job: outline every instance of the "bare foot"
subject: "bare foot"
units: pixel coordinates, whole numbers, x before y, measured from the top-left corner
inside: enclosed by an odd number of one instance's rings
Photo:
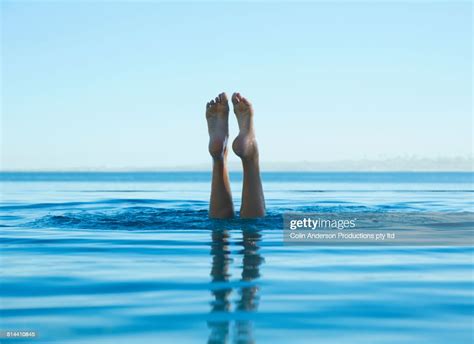
[[[208,125],[208,130],[210,138],[209,143],[209,152],[214,160],[223,160],[227,153],[228,129],[228,120],[229,108],[227,96],[225,93],[218,94],[220,95],[206,104],[206,117]]]
[[[238,135],[234,141],[232,146],[235,153],[244,160],[251,160],[258,157],[258,151],[257,144],[253,127],[253,109],[251,103],[246,98],[241,96],[239,92],[232,95],[232,101],[234,108],[234,112],[237,118],[239,129],[240,130]]]

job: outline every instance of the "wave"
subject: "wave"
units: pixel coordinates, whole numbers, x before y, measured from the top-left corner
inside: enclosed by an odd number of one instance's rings
[[[25,224],[25,226],[36,228],[70,228],[93,229],[114,229],[137,230],[180,229],[214,229],[224,226],[229,229],[236,228],[241,228],[243,224],[250,226],[256,226],[265,228],[282,227],[282,214],[269,214],[265,218],[252,220],[229,219],[225,220],[209,219],[207,210],[170,209],[147,207],[131,207],[110,212],[89,212],[85,211],[81,212],[70,212],[59,215],[47,215],[31,222]]]
[[[149,207],[130,207],[104,211],[71,211],[59,214],[48,214],[27,222],[22,225],[31,228],[63,228],[119,230],[143,230],[178,229],[182,230],[207,229],[239,229],[246,228],[280,230],[284,227],[284,213],[326,214],[334,217],[339,215],[356,214],[370,222],[368,228],[375,227],[379,228],[390,226],[423,226],[427,224],[434,229],[442,227],[457,228],[466,228],[474,226],[473,213],[468,212],[444,213],[395,211],[391,208],[374,208],[363,206],[307,206],[305,207],[269,209],[265,217],[258,219],[240,219],[237,214],[236,218],[221,220],[208,218],[208,209],[173,209]]]
[[[283,214],[289,212],[314,213],[319,212],[330,213],[353,212],[373,212],[378,210],[372,207],[354,205],[332,204],[317,206],[301,206],[295,207],[281,206],[268,209],[266,217],[258,219],[240,219],[237,214],[235,218],[222,220],[208,218],[207,202],[193,201],[158,201],[146,200],[146,202],[136,202],[129,200],[110,200],[106,202],[80,203],[84,205],[114,203],[119,204],[123,207],[111,207],[104,210],[90,209],[71,209],[55,214],[48,213],[20,225],[32,228],[65,228],[98,229],[152,230],[165,229],[212,229],[224,227],[228,229],[239,229],[243,226],[270,229],[283,229]],[[152,204],[156,204],[172,203],[171,207],[162,207],[145,206]],[[51,211],[72,205],[53,204]],[[46,207],[45,203],[40,205],[26,205],[25,208]],[[128,207],[122,206],[130,203],[142,204]]]

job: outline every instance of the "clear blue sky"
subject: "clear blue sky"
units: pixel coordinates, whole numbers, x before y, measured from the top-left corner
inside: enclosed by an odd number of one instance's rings
[[[431,158],[472,155],[472,3],[407,3],[342,3],[213,3],[39,2],[3,2],[2,7],[2,169],[139,168],[198,164],[210,162],[207,151],[207,131],[204,115],[205,102],[222,90],[231,93],[236,90],[249,97],[256,109],[256,125],[262,160],[291,162],[390,157],[409,155]],[[231,137],[237,134],[236,122],[231,118]]]

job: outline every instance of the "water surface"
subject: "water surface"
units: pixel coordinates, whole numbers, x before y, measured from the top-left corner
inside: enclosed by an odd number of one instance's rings
[[[1,330],[37,330],[40,336],[32,343],[127,343],[139,341],[157,343],[231,343],[471,343],[473,339],[473,246],[431,247],[349,247],[289,246],[282,242],[282,213],[287,212],[420,212],[473,212],[473,173],[267,173],[263,175],[268,212],[267,218],[257,220],[208,220],[207,215],[210,181],[209,173],[1,173],[2,197],[0,208],[1,268]],[[236,208],[240,204],[241,174],[231,174]],[[464,226],[458,233],[472,240],[472,229]],[[26,342],[18,339],[3,342]]]

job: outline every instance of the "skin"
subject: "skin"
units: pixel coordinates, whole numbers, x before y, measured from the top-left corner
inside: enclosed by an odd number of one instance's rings
[[[242,159],[243,173],[242,204],[240,211],[241,218],[257,218],[265,215],[265,204],[262,185],[260,176],[258,146],[256,141],[253,120],[254,113],[251,103],[239,93],[233,93],[232,98],[233,107],[239,126],[239,133],[232,145],[234,152]],[[226,93],[218,94],[220,95],[206,104],[206,115],[210,140],[209,145],[209,151],[213,161],[213,168],[209,217],[214,218],[229,218],[234,216],[233,205],[227,167],[228,122],[229,108],[228,99]]]

